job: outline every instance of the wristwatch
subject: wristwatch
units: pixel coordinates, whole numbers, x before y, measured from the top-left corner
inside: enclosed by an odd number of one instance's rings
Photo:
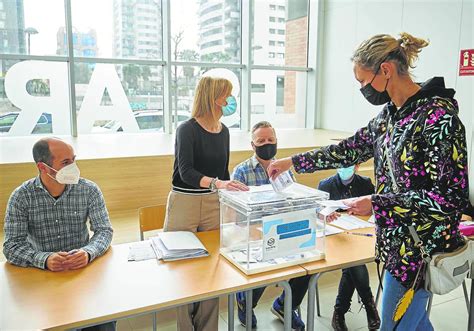
[[[209,188],[212,192],[213,192],[217,191],[217,187],[216,184],[218,180],[217,176],[216,178],[213,178],[210,183]]]

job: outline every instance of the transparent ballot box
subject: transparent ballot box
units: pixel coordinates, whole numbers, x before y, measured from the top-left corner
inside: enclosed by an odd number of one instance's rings
[[[275,192],[271,185],[267,185],[250,187],[250,191],[231,191],[223,190],[219,191],[220,201],[220,253],[238,268],[246,274],[253,274],[325,258],[325,237],[326,219],[318,212],[324,208],[319,202],[329,198],[329,194],[294,182],[282,192]]]

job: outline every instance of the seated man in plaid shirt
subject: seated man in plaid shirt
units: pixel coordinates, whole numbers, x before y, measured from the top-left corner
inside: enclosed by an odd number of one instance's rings
[[[80,172],[75,162],[73,147],[57,138],[44,138],[35,143],[33,150],[33,157],[39,172],[38,176],[25,182],[15,190],[10,197],[6,211],[4,227],[5,239],[3,247],[3,251],[8,261],[13,264],[24,267],[35,267],[56,272],[77,269],[85,267],[96,258],[104,254],[109,247],[112,239],[113,232],[102,193],[96,184],[90,181],[79,177]],[[98,326],[94,330],[115,330],[115,322]],[[87,223],[88,218],[93,235],[90,239]]]
[[[232,179],[237,180],[248,186],[257,186],[270,184],[266,169],[273,159],[277,151],[277,140],[275,131],[269,122],[263,121],[254,125],[252,129],[252,140],[251,144],[255,154],[250,158],[237,165],[233,170]],[[305,325],[297,311],[308,289],[309,276],[303,276],[289,280],[292,291],[292,330],[304,330]],[[284,319],[284,291],[280,297],[276,298],[271,308],[272,313],[276,315],[283,323]],[[238,317],[242,325],[245,326],[245,311],[246,305],[244,291],[236,294],[238,309]],[[265,287],[253,290],[252,301],[252,307],[255,308],[265,289]],[[252,310],[252,328],[255,328],[257,324],[257,318]]]

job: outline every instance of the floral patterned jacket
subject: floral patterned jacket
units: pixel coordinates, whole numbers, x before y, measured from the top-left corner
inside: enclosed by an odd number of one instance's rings
[[[465,130],[458,116],[457,102],[453,98],[455,90],[445,88],[443,78],[436,77],[423,84],[421,90],[413,96],[398,110],[392,103],[388,103],[381,112],[364,127],[358,130],[355,134],[336,145],[332,145],[294,156],[292,160],[295,169],[298,173],[313,172],[317,170],[344,167],[364,162],[373,157],[376,182],[376,192],[372,197],[373,213],[375,214],[377,239],[376,254],[385,264],[385,268],[406,287],[412,285],[422,261],[420,251],[414,245],[407,226],[413,224],[425,247],[430,254],[443,251],[453,251],[463,243],[458,227],[461,214],[468,206],[468,178]]]

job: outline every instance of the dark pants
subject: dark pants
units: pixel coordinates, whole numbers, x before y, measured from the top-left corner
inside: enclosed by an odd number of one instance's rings
[[[301,277],[290,279],[289,283],[292,293],[292,310],[297,309],[300,305],[303,299],[306,294],[308,288],[310,276],[301,276]],[[265,287],[260,288],[252,290],[252,307],[255,308],[264,292]],[[284,297],[284,291],[280,297],[281,304],[283,303]],[[245,292],[244,295],[245,298]]]
[[[335,310],[344,315],[349,309],[351,304],[351,301],[355,288],[364,304],[369,303],[373,296],[370,288],[368,271],[366,265],[361,265],[342,270],[342,276],[339,285],[338,294],[336,298]]]

